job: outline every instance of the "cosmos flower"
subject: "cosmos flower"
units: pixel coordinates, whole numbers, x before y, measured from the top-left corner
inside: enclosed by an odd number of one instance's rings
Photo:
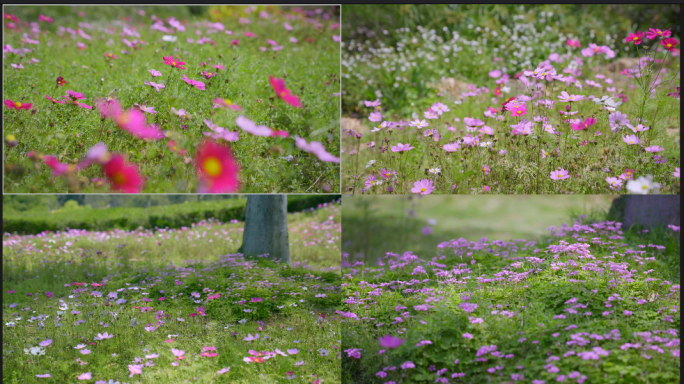
[[[7,99],[4,102],[8,109],[24,110],[28,110],[32,107],[32,103],[27,103],[15,102],[11,100]]]
[[[297,147],[308,153],[312,153],[317,156],[320,160],[325,162],[340,163],[340,158],[333,155],[326,150],[324,146],[321,142],[312,141],[308,144],[305,139],[295,136],[295,143]]]
[[[126,163],[122,155],[115,154],[111,156],[111,159],[102,167],[105,175],[113,190],[128,193],[139,193],[142,191],[144,184],[144,180],[138,173],[137,167],[138,166]]]
[[[561,168],[556,169],[558,170],[552,171],[550,176],[552,180],[564,180],[571,177],[568,172],[568,171]]]
[[[239,183],[238,179],[239,169],[238,165],[229,147],[210,141],[204,141],[197,150],[195,160],[196,173],[202,184],[202,190],[211,193],[225,193],[234,192],[239,189]]]
[[[286,131],[275,130],[263,125],[258,125],[244,116],[241,115],[236,118],[236,125],[240,128],[246,132],[256,136],[263,136],[267,137],[272,136],[277,136],[288,137],[289,135]]]
[[[414,186],[411,190],[412,193],[417,194],[426,195],[431,194],[434,190],[433,182],[432,181],[427,179],[422,180],[414,182]]]
[[[175,59],[171,56],[163,56],[164,64],[183,70],[187,68],[183,67],[186,63],[179,60],[180,59]]]
[[[299,97],[292,94],[290,90],[286,87],[284,79],[280,78],[276,78],[272,76],[269,76],[269,81],[273,89],[278,97],[287,103],[296,108],[302,108]]]

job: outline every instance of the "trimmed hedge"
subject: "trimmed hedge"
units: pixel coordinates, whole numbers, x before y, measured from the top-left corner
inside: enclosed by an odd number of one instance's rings
[[[68,228],[74,229],[97,230],[101,231],[115,229],[134,230],[140,227],[147,228],[179,228],[184,226],[188,227],[202,220],[214,219],[223,222],[234,220],[245,221],[246,199],[232,200],[226,200],[158,206],[147,208],[132,208],[86,209],[73,210],[52,214],[28,214],[16,213],[3,215],[3,233],[36,234],[46,231],[62,231]],[[340,199],[340,195],[318,195],[314,196],[294,195],[288,197],[288,212],[297,212],[316,207],[321,204]]]

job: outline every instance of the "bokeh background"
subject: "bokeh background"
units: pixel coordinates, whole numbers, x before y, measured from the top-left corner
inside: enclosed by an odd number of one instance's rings
[[[580,39],[582,49],[592,43],[609,46],[617,55],[611,62],[636,56],[635,49],[624,44],[624,37],[637,30],[646,31],[650,28],[672,29],[672,36],[680,40],[680,4],[631,4],[627,5],[581,4],[510,5],[496,4],[442,4],[438,5],[416,4],[344,5],[342,18],[343,116],[356,117],[366,109],[359,106],[360,100],[374,100],[379,96],[383,102],[383,109],[398,113],[410,113],[412,104],[435,93],[435,84],[443,76],[462,81],[480,84],[488,79],[487,72],[506,67],[511,75],[524,69],[532,69],[552,53],[565,53],[567,38]],[[405,71],[399,71],[395,64],[413,61],[422,64]],[[454,58],[447,49],[454,38],[460,50]],[[412,91],[407,93],[405,84],[410,84]],[[451,58],[446,63],[443,58]]]
[[[387,252],[401,253],[409,251],[423,258],[435,257],[438,243],[462,237],[473,242],[485,237],[491,240],[503,240],[524,239],[530,241],[539,241],[549,234],[548,226],[572,225],[581,215],[587,215],[589,219],[604,219],[608,214],[615,197],[606,195],[575,195],[529,196],[504,195],[500,196],[432,195],[423,197],[409,196],[356,196],[344,195],[342,201],[342,251],[348,253],[350,261],[356,260],[375,265],[376,261]]]

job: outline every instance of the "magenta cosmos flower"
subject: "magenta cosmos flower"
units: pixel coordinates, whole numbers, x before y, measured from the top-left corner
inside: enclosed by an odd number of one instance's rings
[[[4,101],[4,104],[9,108],[7,109],[12,109],[21,110],[19,109],[27,110],[31,108],[32,104],[31,103],[27,103],[15,102],[11,100],[8,99]]]
[[[659,37],[667,37],[671,36],[671,29],[670,29],[663,31],[659,29],[649,28],[649,32],[646,32],[646,37],[649,39],[655,39]]]
[[[674,50],[676,45],[678,45],[678,40],[674,38],[666,38],[668,39],[664,39],[660,42],[663,47],[669,51],[673,51]]]
[[[393,152],[399,152],[408,151],[412,149],[414,149],[414,147],[410,146],[411,145],[407,143],[407,144],[398,143],[397,146],[391,146],[392,153]]]
[[[386,337],[381,337],[379,338],[380,346],[383,348],[397,348],[401,346],[406,340],[389,335],[384,336]]]
[[[185,75],[183,75],[183,81],[201,90],[205,90],[205,85],[203,82],[192,79],[190,79]]]
[[[186,69],[186,68],[182,66],[186,64],[186,63],[179,60],[180,59],[175,59],[171,56],[163,56],[164,64],[180,69]]]
[[[645,35],[643,32],[639,31],[635,32],[637,33],[631,33],[625,38],[625,42],[627,43],[632,42],[636,45],[637,45],[641,44],[642,40]]]
[[[572,123],[571,126],[572,129],[577,131],[587,129],[591,126],[595,124],[597,120],[595,118],[587,117],[584,122],[580,122],[576,124]]]
[[[551,172],[550,176],[552,180],[564,180],[568,178],[570,178],[568,171],[561,168],[559,168],[556,170]]]
[[[144,84],[153,88],[158,92],[165,87],[163,84],[159,84],[152,82],[144,81]]]
[[[414,186],[411,190],[411,192],[417,194],[426,195],[431,194],[434,190],[433,183],[432,181],[427,179],[422,180],[414,182]]]

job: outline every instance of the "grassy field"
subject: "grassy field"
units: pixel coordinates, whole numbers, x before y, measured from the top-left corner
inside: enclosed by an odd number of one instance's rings
[[[679,36],[672,34],[671,25],[651,25],[652,29],[629,30],[629,34],[594,33],[595,27],[569,27],[556,20],[565,18],[566,13],[546,11],[544,6],[531,6],[511,14],[501,14],[491,7],[465,10],[463,23],[389,30],[380,25],[343,46],[343,167],[343,194],[558,194],[679,193],[680,139],[679,77],[680,73]],[[347,24],[354,29],[353,19]]]
[[[584,196],[541,196],[531,199],[525,196],[492,196],[488,197],[463,195],[455,196],[448,195],[423,197],[419,196],[347,196],[343,197],[344,203],[343,208],[343,249],[353,260],[356,256],[371,266],[388,251],[399,252],[410,250],[415,254],[425,258],[432,257],[436,246],[442,242],[462,237],[470,241],[477,241],[484,237],[491,239],[521,239],[534,240],[546,234],[548,227],[563,222],[569,223],[571,218],[587,212],[606,214],[614,197],[604,195]],[[429,228],[430,234],[423,234],[423,228]]]
[[[64,382],[142,382],[253,383],[320,382],[340,382],[340,319],[333,311],[340,303],[340,206],[337,202],[312,211],[287,215],[292,265],[282,266],[263,258],[246,260],[236,253],[242,239],[243,223],[210,224],[204,221],[183,229],[87,231],[75,229],[59,233],[3,237],[3,383]]]
[[[680,308],[680,244],[679,227],[623,230],[614,222],[582,220],[568,226],[557,225],[549,235],[539,241],[504,239],[482,239],[475,241],[453,238],[434,247],[431,257],[418,258],[410,245],[400,249],[389,245],[381,266],[350,260],[343,254],[344,291],[342,381],[346,383],[513,383],[549,384],[558,382],[585,383],[677,383],[680,377],[679,346]]]
[[[178,7],[167,7],[164,20],[140,7],[121,7],[103,20],[95,7],[84,7],[82,17],[68,7],[12,7],[4,10],[18,19],[4,18],[5,69],[3,75],[3,125],[6,147],[4,154],[4,192],[34,193],[103,193],[122,190],[121,185],[131,187],[128,191],[157,192],[194,192],[209,188],[209,192],[318,193],[339,191],[339,164],[330,161],[339,155],[339,22],[330,6],[317,9],[265,7],[204,7],[201,16],[189,15]],[[118,100],[123,110],[138,111],[105,119],[98,111],[99,100]],[[229,183],[222,189],[211,190],[203,178],[238,181],[239,187]],[[105,166],[121,155],[132,168],[116,164],[126,180]],[[270,82],[270,76],[283,79],[291,94],[299,97],[297,102]],[[217,143],[218,149],[212,153],[198,150],[205,139]],[[206,164],[212,155],[222,161],[220,169]],[[39,12],[54,16],[52,22],[39,21]],[[254,123],[237,124],[239,115]],[[321,142],[315,151],[305,143]],[[270,126],[274,131],[253,126]],[[104,143],[105,152],[95,144]],[[318,158],[325,152],[334,156]],[[93,166],[86,166],[88,156]],[[294,141],[298,136],[307,142]],[[178,19],[172,17],[178,8]]]

